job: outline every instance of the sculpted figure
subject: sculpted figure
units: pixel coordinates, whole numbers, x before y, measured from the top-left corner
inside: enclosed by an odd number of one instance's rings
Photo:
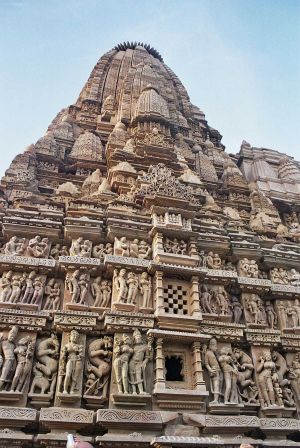
[[[21,256],[24,254],[25,250],[25,239],[23,238],[19,238],[16,236],[14,236],[10,238],[10,240],[5,244],[4,251],[5,255]]]
[[[277,301],[277,307],[279,319],[281,323],[282,329],[288,328],[287,327],[287,314],[288,308],[286,308],[286,304],[282,301]],[[288,302],[289,307],[290,306],[290,302]]]
[[[61,297],[61,288],[59,283],[53,278],[49,280],[48,281],[45,288],[46,302],[45,300],[44,310],[46,310],[55,311],[59,309]]]
[[[114,245],[114,254],[117,255],[127,257],[129,257],[130,253],[129,252],[129,245],[128,245],[126,237],[121,237],[119,240],[116,236],[115,238]]]
[[[70,250],[70,256],[80,256],[81,248],[83,244],[83,237],[80,237],[75,240],[72,241],[72,244]]]
[[[80,297],[79,304],[86,305],[87,303],[87,297],[89,290],[89,275],[87,274],[81,274],[78,282],[80,290]]]
[[[222,385],[222,381],[221,370],[217,357],[217,342],[215,338],[212,338],[209,343],[209,348],[205,351],[204,362],[205,366],[208,371],[210,378],[210,388],[213,395],[213,400],[210,404],[217,404],[219,403]]]
[[[69,337],[69,342],[64,346],[61,357],[62,367],[61,374],[64,378],[63,387],[63,394],[72,394],[77,393],[80,387],[79,384],[79,379],[82,368],[83,346],[79,342],[79,334],[76,330],[72,330]]]
[[[238,370],[237,381],[239,386],[242,391],[249,386],[254,386],[254,382],[252,378],[254,369],[254,365],[250,356],[239,348],[234,348],[233,352],[233,356]]]
[[[133,394],[146,394],[145,379],[145,372],[147,364],[150,360],[151,346],[151,339],[148,345],[143,342],[141,333],[137,328],[133,333],[133,351],[131,359],[130,359],[128,368],[129,372],[129,377],[131,389]]]
[[[49,258],[53,259],[58,260],[58,259],[61,254],[61,245],[59,244],[55,244],[51,249],[50,253]]]
[[[138,294],[139,283],[138,278],[136,274],[132,272],[129,272],[127,276],[128,293],[127,298],[127,303],[136,303],[137,294]]]
[[[300,285],[300,273],[295,269],[291,269],[290,272],[290,283],[292,286],[299,287]]]
[[[292,321],[293,323],[293,327],[299,327],[300,325],[300,304],[298,299],[295,299],[292,305],[285,309],[287,316],[291,316]]]
[[[217,253],[213,253],[211,250],[205,257],[205,262],[203,263],[203,267],[207,267],[210,269],[217,269],[215,270],[221,269],[222,265],[222,261],[220,257]]]
[[[93,257],[98,258],[101,260],[103,260],[106,254],[107,255],[113,254],[113,245],[110,243],[106,243],[106,246],[104,243],[100,243],[99,245],[94,246],[93,251]]]
[[[215,293],[215,295],[216,301],[220,309],[220,314],[223,315],[228,315],[229,313],[229,303],[228,296],[225,290],[221,285]]]
[[[66,286],[67,290],[71,293],[71,299],[72,303],[79,303],[80,299],[81,289],[80,290],[79,279],[80,272],[79,270],[75,270],[72,274],[68,274],[66,278]]]
[[[258,278],[259,271],[258,268],[257,264],[255,260],[250,260],[246,258],[239,260],[237,267],[238,273],[239,276],[243,277],[254,278]]]
[[[35,290],[34,281],[36,277],[36,273],[35,271],[31,271],[25,278],[25,289],[24,294],[22,298],[22,302],[26,304],[27,304],[31,303],[33,296]]]
[[[10,303],[18,303],[20,299],[22,291],[23,282],[24,278],[23,275],[18,274],[14,274],[16,275],[13,275],[11,283],[12,291],[10,297]]]
[[[224,404],[238,403],[238,398],[237,381],[238,371],[233,361],[233,358],[231,357],[229,349],[225,347],[220,349],[220,354],[218,357],[219,364],[221,368],[223,374],[224,384]]]
[[[215,312],[214,308],[211,305],[212,295],[207,286],[203,285],[202,287],[202,291],[200,295],[200,299],[201,309],[203,313],[211,314]]]
[[[260,357],[257,364],[256,369],[258,381],[259,390],[260,394],[260,399],[262,407],[267,407],[276,405],[275,393],[272,378],[274,373],[276,373],[276,368],[275,364],[272,360],[270,353],[266,353]]]
[[[112,338],[105,336],[103,338],[92,341],[89,346],[88,351],[88,359],[86,364],[87,376],[87,380],[85,386],[85,395],[96,396],[102,395],[100,396],[106,399],[108,390],[109,375],[111,370],[112,346]]]
[[[16,368],[15,345],[18,332],[18,327],[14,325],[11,329],[6,339],[2,337],[0,341],[1,345],[0,349],[0,353],[2,361],[2,367],[0,379],[0,390],[4,389],[8,390],[8,387],[11,382],[14,373]]]
[[[300,401],[300,364],[299,359],[295,358],[292,362],[292,364],[289,369],[289,377],[292,389],[293,389],[294,395],[298,402]]]
[[[91,241],[87,240],[84,240],[82,236],[77,239],[72,241],[72,244],[70,250],[70,256],[78,256],[86,258],[90,257],[91,253],[92,245]]]
[[[59,352],[59,342],[57,337],[53,332],[50,337],[40,340],[37,344],[35,355],[37,360],[33,369],[34,375],[31,386],[30,393],[32,394],[37,393],[53,395],[55,386],[57,375]]]
[[[115,351],[115,358],[113,364],[116,380],[118,388],[119,393],[129,394],[129,373],[128,371],[130,358],[133,352],[132,342],[130,336],[124,333],[121,340],[117,338],[115,340],[114,353]]]
[[[250,295],[247,299],[246,304],[247,308],[250,313],[252,317],[252,322],[256,324],[260,324],[265,323],[265,320],[263,314],[261,307],[262,307],[262,303],[261,300],[258,295],[254,294],[250,294]]]
[[[146,241],[142,240],[139,242],[138,249],[138,257],[142,259],[146,259],[150,257],[152,250],[150,246],[148,245]]]
[[[12,292],[12,283],[13,273],[12,271],[8,271],[8,272],[3,274],[0,283],[0,302],[9,302]]]
[[[116,301],[119,303],[126,303],[127,301],[128,292],[128,288],[126,280],[126,270],[124,269],[120,269],[119,274],[117,269],[115,269],[114,272],[113,282],[116,289],[117,293]]]
[[[142,297],[142,301],[141,306],[144,308],[149,308],[151,305],[151,295],[152,289],[151,278],[149,278],[149,276],[147,272],[143,272],[140,277],[139,286],[140,284],[140,290]]]
[[[38,234],[37,236],[30,240],[29,241],[27,248],[28,255],[31,257],[40,258],[45,258],[47,255],[49,247],[49,242],[48,238],[44,238],[42,239]]]
[[[34,289],[33,294],[30,303],[38,305],[41,303],[43,295],[44,289],[44,283],[43,279],[39,276],[38,276],[34,279],[33,286]]]
[[[129,249],[129,253],[130,257],[137,258],[139,258],[139,241],[138,239],[134,239],[130,244]]]
[[[95,307],[99,307],[102,306],[103,300],[102,296],[101,283],[101,277],[97,277],[93,282],[91,285],[91,289],[92,295],[95,300],[94,305]]]
[[[14,350],[17,360],[17,364],[14,376],[12,381],[11,388],[11,392],[21,392],[23,389],[27,379],[29,376],[31,371],[33,354],[34,354],[34,347],[35,345],[29,336],[25,336],[25,337],[19,340],[15,349]]]
[[[274,310],[273,304],[268,300],[265,304],[265,309],[267,320],[267,322],[270,328],[273,329],[277,326],[277,320],[278,322],[277,316]]]
[[[231,304],[230,305],[232,312],[233,318],[233,322],[238,324],[242,321],[241,320],[243,313],[243,309],[241,304],[239,300],[236,296],[232,295],[230,297]]]
[[[282,268],[276,268],[276,267],[271,270],[271,278],[273,283],[278,284],[287,284],[289,283],[288,279],[288,275],[286,270]]]
[[[111,286],[111,282],[105,279],[101,281],[102,300],[103,301],[102,304],[103,307],[107,307],[110,305],[111,297],[111,293],[112,291]]]

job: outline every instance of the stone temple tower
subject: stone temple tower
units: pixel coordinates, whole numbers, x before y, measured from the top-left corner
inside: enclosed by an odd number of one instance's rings
[[[300,447],[300,165],[293,158],[270,149],[253,147],[244,141],[237,156],[227,153],[217,130],[208,125],[203,112],[191,103],[184,87],[156,50],[145,44],[128,42],[119,45],[100,58],[75,103],[59,112],[44,135],[13,160],[0,184],[0,446],[65,448],[67,432],[75,433],[96,447],[111,448],[135,448],[238,447],[244,441],[256,447]]]

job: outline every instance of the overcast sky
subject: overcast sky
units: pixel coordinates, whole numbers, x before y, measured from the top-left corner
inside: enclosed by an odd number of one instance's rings
[[[166,63],[179,77],[187,89],[193,103],[203,110],[210,125],[218,129],[221,133],[228,152],[238,152],[241,141],[245,139],[255,146],[271,148],[288,153],[300,161],[300,0],[71,0],[0,0],[0,27],[1,31],[0,48],[0,149],[1,159],[0,174],[2,175],[14,156],[45,133],[49,123],[60,109],[74,102],[98,59],[116,44],[126,40],[138,40],[151,44],[161,53]]]

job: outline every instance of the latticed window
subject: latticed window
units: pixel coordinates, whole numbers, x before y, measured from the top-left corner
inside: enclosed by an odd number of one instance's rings
[[[180,315],[188,315],[188,306],[187,291],[182,285],[168,284],[164,289],[164,306],[165,312]]]

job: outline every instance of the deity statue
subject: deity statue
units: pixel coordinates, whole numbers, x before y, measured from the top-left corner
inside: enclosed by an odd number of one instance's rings
[[[221,385],[222,379],[221,372],[221,368],[218,361],[217,354],[217,342],[215,338],[212,338],[209,343],[208,349],[206,349],[204,357],[204,364],[209,373],[210,381],[210,389],[213,396],[213,400],[210,404],[218,404],[220,399],[221,391]]]
[[[137,294],[138,294],[139,285],[139,281],[137,275],[133,272],[129,272],[127,275],[128,294],[127,297],[127,303],[132,303],[132,304],[136,303]]]
[[[109,375],[111,370],[112,348],[112,338],[105,336],[104,337],[93,341],[89,344],[88,351],[88,358],[86,362],[86,375],[87,379],[85,385],[85,389],[84,394],[88,396],[95,396],[103,398],[107,398]]]
[[[80,275],[78,283],[80,290],[80,297],[79,304],[83,305],[87,305],[87,298],[89,291],[89,284],[90,286],[89,279],[89,274],[86,274],[84,273]]]
[[[33,368],[34,375],[31,386],[30,390],[30,394],[35,394],[37,390],[41,394],[48,394],[52,396],[54,392],[56,382],[58,365],[59,353],[59,342],[56,334],[52,333],[50,337],[38,341],[35,354],[36,358],[36,362]]]
[[[145,372],[147,365],[151,358],[152,349],[151,344],[151,339],[149,339],[148,344],[144,343],[140,332],[137,328],[133,333],[133,352],[130,360],[128,366],[129,380],[132,391],[132,394],[146,394],[146,387],[145,383],[146,377]]]
[[[61,358],[60,383],[60,389],[62,386],[62,379],[63,381],[63,394],[74,394],[79,391],[80,387],[79,382],[80,376],[82,369],[83,345],[79,343],[80,334],[76,330],[72,330],[69,336],[69,342],[64,346],[62,351]]]
[[[10,392],[22,392],[26,382],[30,375],[32,366],[32,359],[33,357],[35,344],[28,335],[19,340],[15,349],[14,348],[14,353],[17,359],[17,363],[13,379],[12,380]]]
[[[142,296],[141,307],[145,308],[149,308],[151,306],[151,302],[152,284],[151,279],[148,274],[147,272],[143,272],[140,276],[139,284],[140,290]]]
[[[16,340],[19,330],[17,326],[13,326],[8,334],[7,338],[1,337],[0,342],[0,356],[2,367],[0,379],[0,390],[8,390],[9,385],[11,384],[12,378],[16,368],[17,363],[16,362],[15,352]]]
[[[265,315],[261,299],[260,298],[257,294],[249,294],[247,297],[246,302],[246,306],[252,318],[252,323],[257,324],[265,324],[266,322]]]
[[[290,304],[291,305],[287,308],[285,308],[286,315],[291,317],[293,323],[293,327],[295,328],[300,326],[300,306],[299,299],[295,299],[292,305]]]

